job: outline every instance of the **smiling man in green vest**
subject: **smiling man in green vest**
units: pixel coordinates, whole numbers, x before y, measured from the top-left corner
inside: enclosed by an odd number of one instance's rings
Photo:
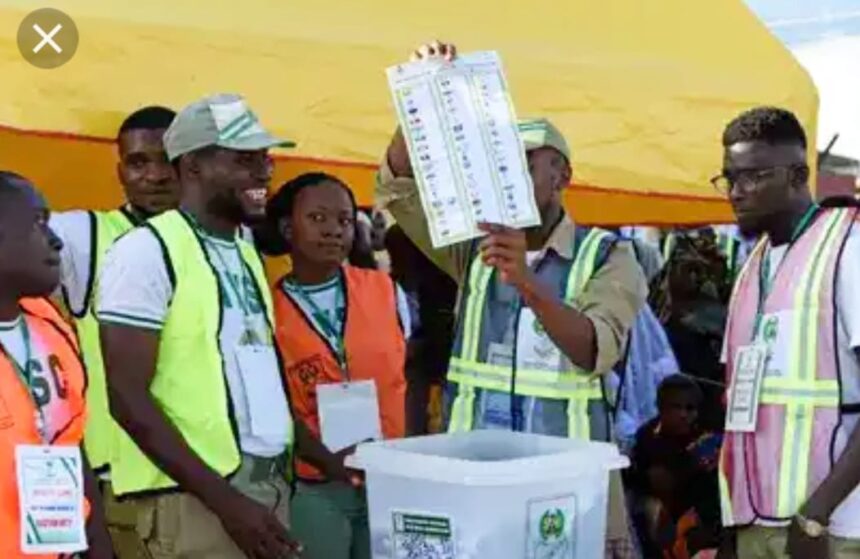
[[[115,492],[140,506],[138,530],[152,555],[158,558],[198,558],[291,557],[298,550],[287,529],[290,491],[285,480],[293,441],[293,426],[282,371],[274,349],[272,301],[261,261],[253,246],[238,235],[241,224],[251,225],[264,217],[267,190],[273,170],[268,148],[291,144],[277,140],[263,128],[242,97],[222,94],[205,98],[182,109],[164,136],[165,149],[178,171],[182,187],[180,208],[156,216],[118,241],[109,253],[100,279],[96,310],[101,327],[111,413],[132,440],[123,437],[111,457],[111,472]]]

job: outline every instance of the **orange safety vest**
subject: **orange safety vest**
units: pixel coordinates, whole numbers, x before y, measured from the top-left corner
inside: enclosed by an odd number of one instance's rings
[[[20,550],[20,515],[16,476],[15,451],[17,445],[44,445],[36,426],[36,405],[28,389],[21,380],[8,354],[0,347],[0,556],[4,559],[55,559],[58,555],[23,555]],[[82,443],[86,414],[84,395],[86,381],[85,372],[74,333],[58,311],[47,299],[24,299],[19,302],[24,318],[34,338],[41,339],[49,353],[50,372],[58,388],[60,403],[50,406],[51,417],[45,419],[52,425],[61,425],[50,445],[78,446]]]
[[[386,273],[345,266],[342,274],[346,297],[345,350],[350,381],[375,380],[379,401],[382,432],[385,439],[405,437],[405,376],[406,344],[398,316],[396,290],[393,282]],[[316,388],[318,384],[338,383],[347,380],[332,349],[324,338],[309,321],[299,304],[286,294],[278,281],[273,297],[276,321],[276,339],[283,362],[294,418],[303,422],[315,436],[320,437],[320,422],[318,413]],[[298,478],[318,481],[323,479],[321,472],[311,464],[298,460],[296,469]]]

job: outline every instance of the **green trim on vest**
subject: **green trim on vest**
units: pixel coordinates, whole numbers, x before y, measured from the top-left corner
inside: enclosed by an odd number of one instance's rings
[[[124,435],[110,415],[98,323],[93,311],[93,302],[96,289],[96,280],[101,270],[106,253],[119,237],[134,228],[134,224],[122,210],[117,209],[107,212],[89,212],[93,228],[91,232],[91,256],[90,273],[83,308],[80,315],[73,312],[67,297],[67,308],[75,315],[75,325],[88,376],[88,385],[86,396],[88,413],[84,443],[86,452],[91,465],[95,470],[108,466],[111,454],[110,447],[114,438]]]
[[[150,388],[151,394],[194,452],[212,469],[226,477],[235,472],[242,461],[219,341],[222,318],[222,305],[217,276],[198,235],[182,212],[173,210],[153,218],[145,225],[155,233],[163,248],[168,269],[172,269],[175,284],[169,312],[161,334],[156,373]],[[175,487],[176,483],[147,458],[132,441],[118,446],[111,462],[114,491],[120,495]],[[253,246],[238,238],[237,245],[244,261],[255,280],[271,329],[273,325],[273,311],[271,295],[262,264]],[[289,451],[295,434],[291,432],[286,445]]]

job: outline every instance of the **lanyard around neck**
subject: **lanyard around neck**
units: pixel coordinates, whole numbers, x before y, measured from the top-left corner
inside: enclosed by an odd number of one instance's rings
[[[769,239],[765,248],[765,252],[762,256],[759,274],[759,295],[755,329],[754,331],[757,335],[761,321],[765,304],[772,290],[774,282],[777,276],[779,271],[778,267],[772,278],[770,268],[770,252],[772,248]],[[813,203],[807,209],[795,227],[790,237],[789,243],[784,256],[779,266],[785,261],[785,258],[792,245],[801,237],[811,224],[818,212],[819,208],[817,204]]]
[[[303,302],[312,310],[312,314],[311,319],[314,320],[333,345],[335,356],[344,374],[348,376],[347,367],[347,360],[343,327],[337,328],[333,321],[329,319],[329,315],[322,310],[302,285],[291,281],[290,284]],[[335,294],[335,302],[333,312],[333,317],[337,313],[339,308],[344,304],[344,289],[342,276],[338,275],[337,286]]]
[[[236,298],[238,304],[246,320],[248,320],[252,314],[250,295],[244,288],[244,280],[248,278],[242,258],[241,252],[236,244],[235,240],[231,241],[225,240],[215,240],[203,229],[192,215],[186,212],[183,212],[194,230],[206,246],[212,249],[210,252],[214,254],[223,271],[223,275]],[[240,276],[236,280],[230,273],[230,268],[219,247],[218,241],[226,243],[232,243],[231,249],[239,251],[240,267]],[[222,274],[218,274],[219,278]]]

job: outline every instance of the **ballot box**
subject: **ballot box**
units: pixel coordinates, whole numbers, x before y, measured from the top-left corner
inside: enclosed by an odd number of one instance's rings
[[[446,434],[361,444],[346,464],[366,473],[372,555],[376,559],[601,559],[604,555],[609,476],[611,470],[627,467],[628,462],[615,445],[505,431],[485,430],[459,434]]]

